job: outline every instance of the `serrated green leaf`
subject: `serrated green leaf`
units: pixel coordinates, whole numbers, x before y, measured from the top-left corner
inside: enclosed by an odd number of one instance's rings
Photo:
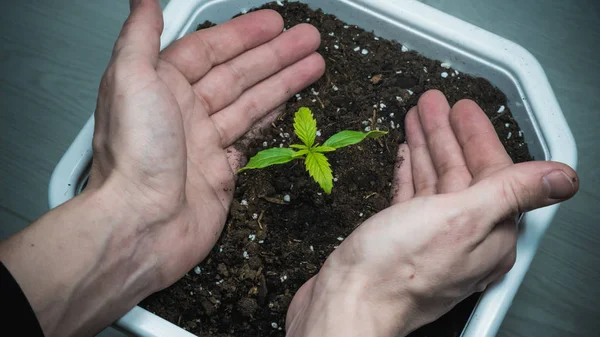
[[[297,152],[289,148],[273,148],[265,150],[259,152],[253,157],[249,161],[247,165],[238,171],[238,173],[242,172],[249,169],[258,169],[273,165],[279,164],[283,164],[291,161],[295,159],[294,155]]]
[[[308,149],[308,147],[306,145],[302,144],[292,144],[291,143],[290,148],[293,148],[301,150]]]
[[[314,152],[309,152],[306,157],[305,161],[306,169],[309,173],[312,178],[319,184],[326,194],[330,194],[332,190],[333,186],[333,177],[331,168],[329,163],[326,157],[322,153]]]
[[[316,136],[317,129],[316,125],[316,121],[313,116],[311,110],[305,107],[301,107],[295,114],[294,123],[294,129],[296,134],[308,148],[312,147],[314,143]]]
[[[345,130],[334,135],[327,140],[322,146],[332,147],[338,149],[347,146],[356,144],[362,142],[366,137],[373,138],[378,138],[388,133],[384,131],[375,130],[368,132],[364,132]]]
[[[308,149],[305,149],[298,151],[294,153],[293,157],[296,158],[298,158],[305,155],[309,153],[309,150]]]
[[[336,150],[336,148],[328,146],[318,146],[313,148],[313,151],[321,153],[332,152]]]

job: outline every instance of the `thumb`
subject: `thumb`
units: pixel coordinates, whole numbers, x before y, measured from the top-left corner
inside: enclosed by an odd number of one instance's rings
[[[263,138],[263,134],[279,117],[285,110],[286,104],[284,103],[270,112],[256,123],[252,127],[248,132],[233,145],[229,146],[226,150],[226,154],[231,168],[234,173],[246,165],[248,160],[244,154],[252,143],[257,139]]]
[[[577,191],[579,187],[579,179],[576,172],[568,166],[562,163],[545,161],[529,162],[512,165],[493,174],[464,191],[464,197],[470,202],[464,204],[471,204],[477,207],[479,213],[483,215],[484,222],[493,225],[509,217],[528,211],[562,202],[572,197]]]
[[[146,61],[156,67],[160,50],[160,38],[163,28],[163,23],[162,10],[158,0],[130,0],[130,14],[123,26],[113,52],[113,58],[119,58],[123,57],[135,62]]]

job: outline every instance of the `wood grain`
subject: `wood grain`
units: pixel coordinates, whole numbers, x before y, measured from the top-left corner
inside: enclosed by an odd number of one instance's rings
[[[550,337],[555,336],[598,336],[600,308],[596,303],[600,297],[600,214],[596,209],[600,203],[600,138],[597,134],[600,127],[600,57],[600,2],[593,0],[422,0],[422,2],[521,44],[536,56],[545,69],[576,138],[580,156],[579,169],[583,186],[577,197],[562,206],[544,241],[501,329],[500,336]],[[94,109],[98,83],[108,61],[113,43],[128,12],[128,1],[56,0],[5,1],[0,16],[0,166],[0,235],[7,236],[47,211],[47,185],[54,166]],[[102,335],[115,336],[117,332],[110,330]]]
[[[107,6],[105,2],[89,1],[40,1],[28,0],[7,2],[0,13],[1,36],[0,71],[0,101],[2,105],[0,120],[0,187],[2,191],[0,205],[10,209],[30,220],[37,218],[47,210],[47,187],[50,175],[55,165],[94,109],[99,80],[110,56],[111,48],[120,26],[129,11],[126,1],[114,1],[113,6]]]
[[[19,215],[8,209],[6,209],[0,206],[0,240],[8,237],[16,233],[23,228],[29,224],[28,220],[23,218]]]

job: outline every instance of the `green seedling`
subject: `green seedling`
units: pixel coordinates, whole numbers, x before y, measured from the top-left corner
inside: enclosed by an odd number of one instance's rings
[[[315,143],[317,131],[317,123],[310,109],[302,106],[295,114],[294,123],[293,127],[296,134],[303,144],[291,144],[289,148],[272,148],[258,152],[255,156],[250,159],[247,165],[238,171],[238,173],[252,169],[259,169],[274,165],[283,164],[295,160],[304,160],[306,169],[312,178],[316,181],[326,194],[330,194],[333,187],[333,173],[325,153],[332,152],[340,148],[359,143],[366,138],[377,138],[387,134],[387,132],[376,130],[368,132],[363,132],[347,130],[342,131],[332,136],[321,145]]]

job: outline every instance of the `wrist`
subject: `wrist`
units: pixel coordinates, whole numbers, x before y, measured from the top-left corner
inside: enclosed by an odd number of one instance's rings
[[[0,256],[21,287],[33,308],[46,336],[91,335],[112,322],[157,288],[157,282],[151,278],[155,268],[152,257],[144,255],[150,252],[140,245],[139,234],[134,232],[141,225],[108,187],[89,190],[46,214],[27,228],[0,245]]]
[[[317,276],[307,283],[308,289],[300,290],[307,292],[303,295],[307,298],[288,319],[288,336],[300,337],[317,336],[354,336],[393,337],[404,336],[414,329],[410,323],[412,312],[409,299],[402,296],[394,296],[395,300],[381,298],[379,288],[373,288],[370,275],[350,270],[344,270],[337,268],[328,260]]]

